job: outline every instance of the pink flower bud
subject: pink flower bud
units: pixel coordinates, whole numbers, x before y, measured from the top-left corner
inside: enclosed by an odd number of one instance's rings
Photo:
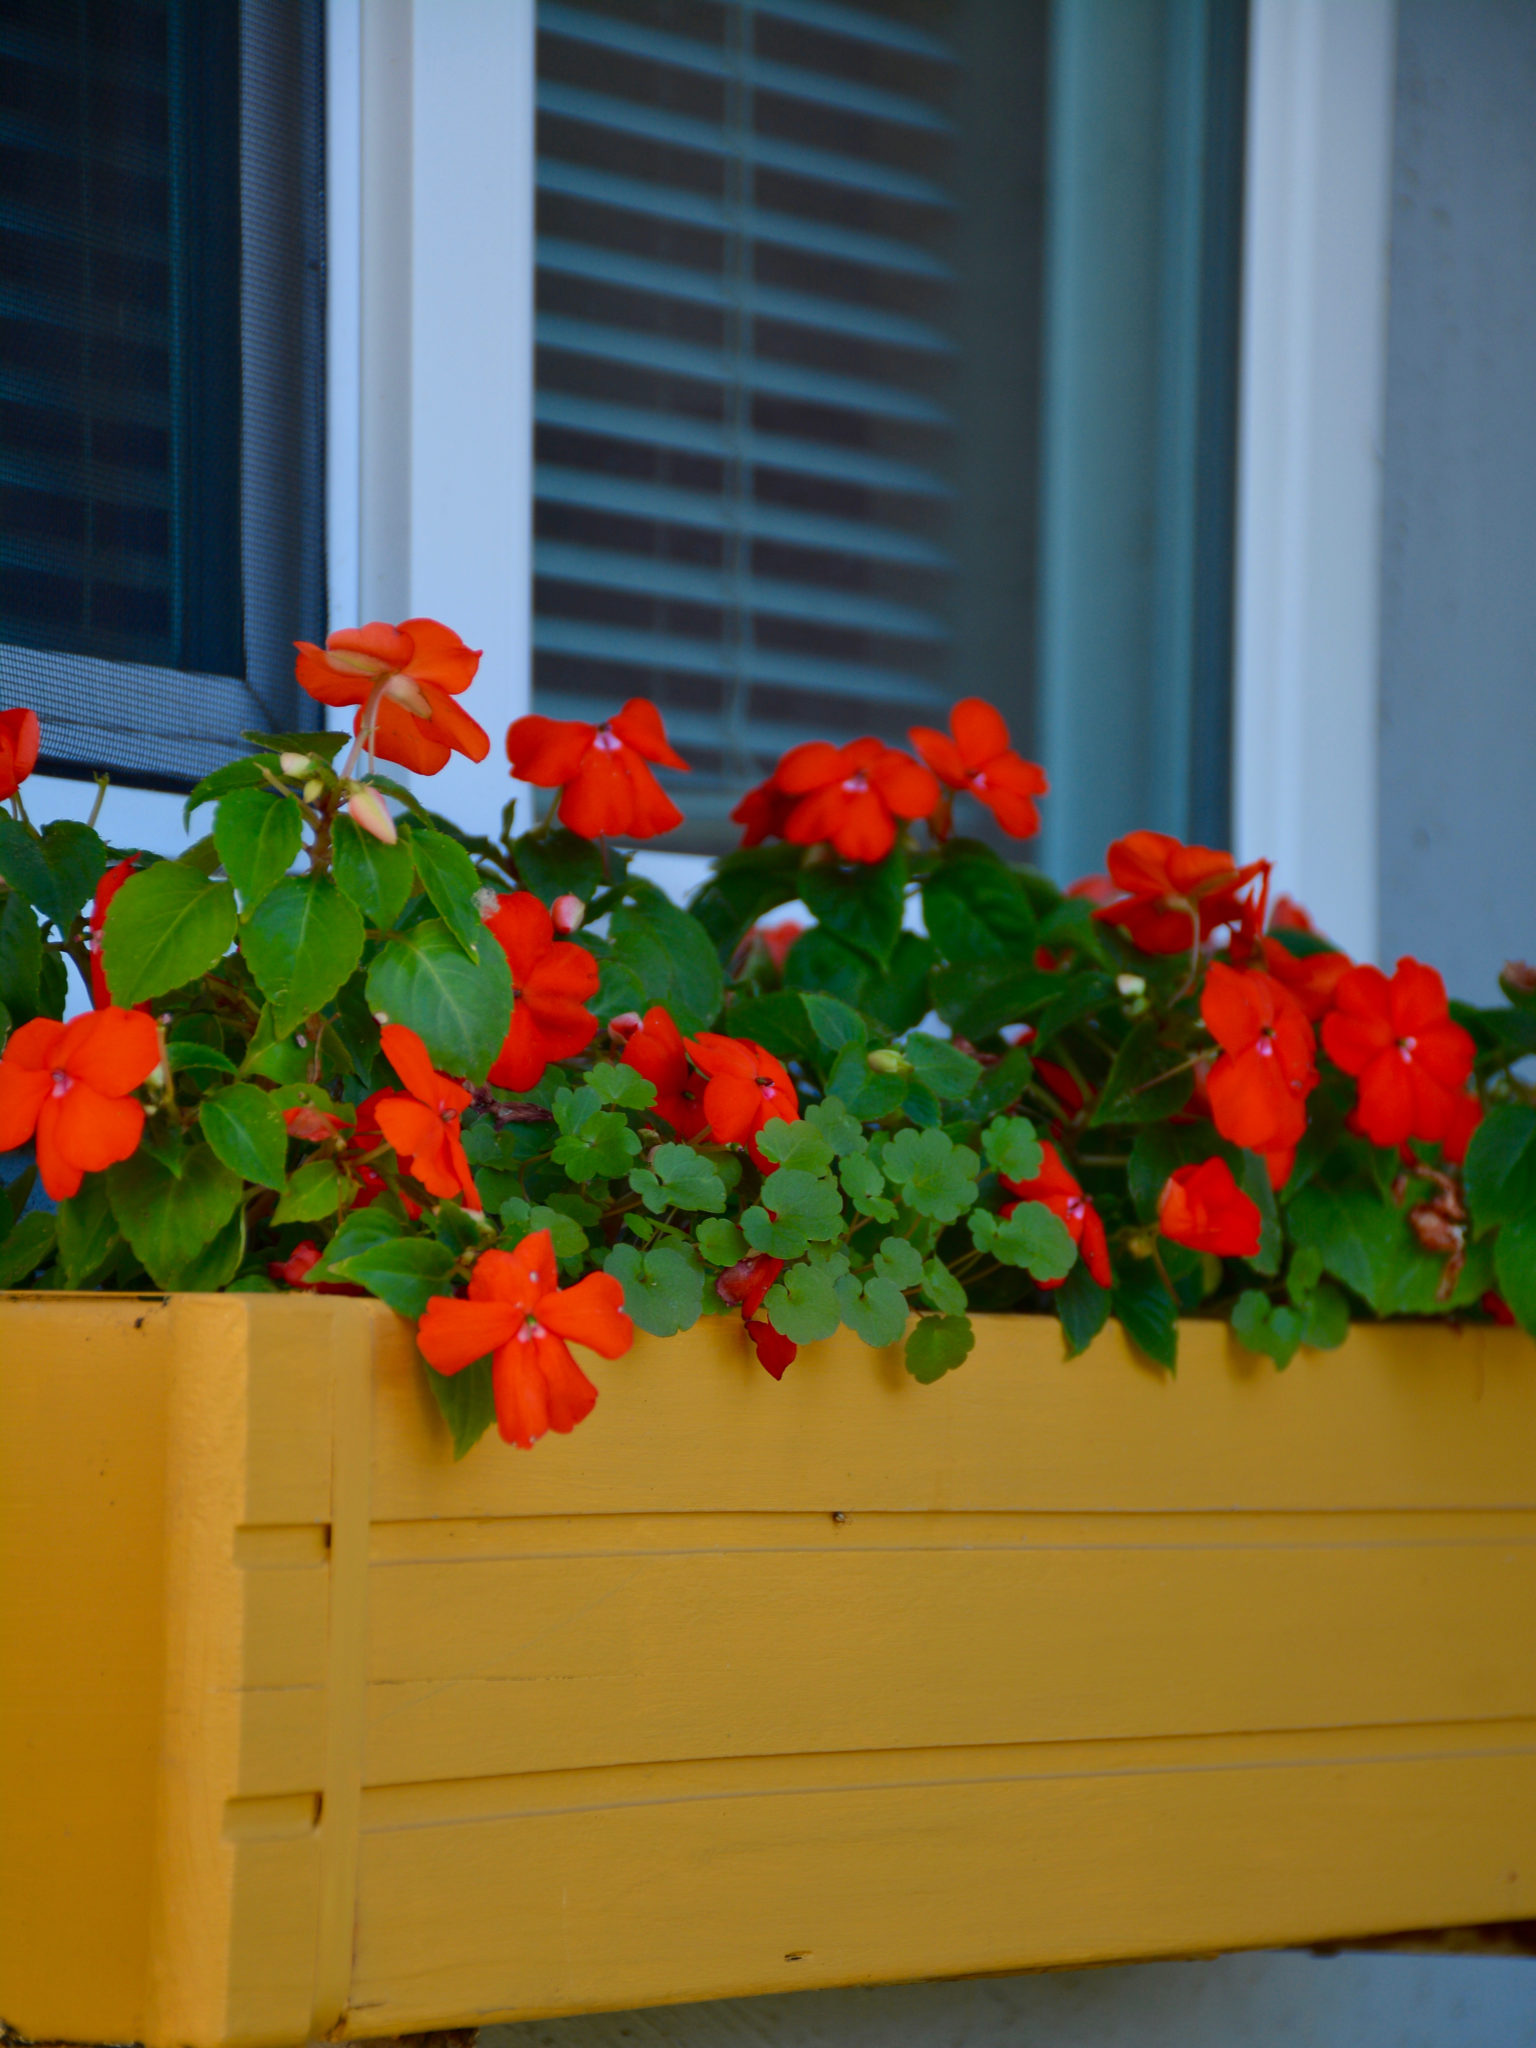
[[[639,1013],[631,1011],[617,1015],[609,1021],[608,1032],[611,1042],[623,1046],[641,1029],[642,1020]]]
[[[562,935],[568,935],[578,930],[584,920],[585,906],[579,897],[573,894],[563,894],[555,898],[551,908],[551,916],[555,931]]]
[[[369,786],[359,785],[354,787],[347,800],[347,810],[357,827],[387,845],[394,845],[398,839],[395,823],[380,794]]]

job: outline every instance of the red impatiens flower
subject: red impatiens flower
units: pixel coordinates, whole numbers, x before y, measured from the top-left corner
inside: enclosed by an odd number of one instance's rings
[[[1475,1058],[1475,1046],[1469,1033],[1449,1018],[1446,991],[1439,972],[1411,958],[1403,958],[1390,979],[1373,965],[1354,966],[1336,985],[1333,1010],[1322,1022],[1324,1048],[1339,1068],[1359,1081],[1358,1103],[1350,1122],[1376,1145],[1397,1147],[1412,1139],[1442,1142],[1450,1131]]]
[[[568,1434],[592,1409],[598,1393],[572,1356],[567,1344],[578,1343],[610,1359],[624,1355],[633,1341],[633,1323],[624,1311],[621,1283],[607,1273],[593,1273],[562,1290],[549,1231],[538,1231],[523,1239],[514,1252],[490,1249],[478,1257],[465,1300],[442,1297],[431,1299],[418,1327],[418,1345],[424,1357],[439,1372],[453,1375],[489,1354],[499,1431],[503,1439],[527,1449],[549,1429]]]
[[[1005,1204],[1001,1213],[1006,1220],[1021,1201],[1041,1202],[1065,1224],[1092,1278],[1102,1287],[1110,1287],[1112,1280],[1106,1234],[1097,1212],[1051,1142],[1041,1142],[1043,1161],[1040,1174],[1031,1180],[1018,1181],[1002,1176],[1002,1184],[1018,1199]],[[1039,1282],[1043,1289],[1052,1290],[1066,1284],[1064,1278]]]
[[[407,1171],[434,1196],[461,1199],[467,1207],[479,1211],[482,1206],[462,1144],[460,1118],[474,1098],[460,1083],[436,1071],[418,1034],[399,1024],[386,1024],[381,1031],[381,1048],[410,1094],[381,1094],[371,1098],[371,1113],[382,1133],[400,1157]]]
[[[0,1152],[12,1150],[35,1136],[39,1172],[45,1192],[56,1202],[76,1195],[86,1172],[97,1172],[132,1156],[143,1130],[145,1111],[133,1094],[160,1064],[159,1040],[154,1020],[140,1011],[111,1007],[87,1012],[66,1024],[42,1016],[13,1030],[0,1058]]]
[[[702,1083],[689,1060],[686,1045],[678,1026],[663,1006],[651,1006],[638,1029],[628,1034],[620,1060],[653,1084],[656,1090],[655,1110],[683,1139],[692,1139],[706,1127],[706,1116],[700,1096]]]
[[[551,912],[529,891],[501,895],[487,925],[507,956],[514,988],[514,1003],[507,1036],[488,1077],[494,1085],[519,1093],[535,1087],[549,1063],[567,1059],[584,1050],[598,1031],[597,1019],[583,1006],[597,992],[600,971],[594,956],[582,946],[556,939]]]
[[[618,714],[600,726],[533,715],[516,720],[507,733],[507,751],[514,775],[538,787],[562,789],[557,812],[564,826],[586,839],[618,836],[636,841],[674,830],[683,815],[660,787],[648,762],[686,771],[688,766],[668,743],[660,713],[648,699],[631,698]]]
[[[1164,1236],[1189,1249],[1221,1256],[1252,1257],[1259,1249],[1263,1220],[1257,1204],[1239,1188],[1225,1160],[1215,1158],[1174,1170],[1159,1198],[1159,1228]]]
[[[1462,1165],[1472,1137],[1482,1121],[1484,1113],[1483,1105],[1476,1093],[1465,1093],[1456,1097],[1442,1143],[1443,1156],[1448,1165]]]
[[[740,1305],[744,1327],[753,1344],[759,1363],[777,1381],[797,1355],[798,1346],[759,1314],[768,1291],[784,1271],[786,1261],[766,1254],[753,1254],[718,1275],[715,1291],[723,1301]]]
[[[40,745],[40,725],[36,713],[29,708],[19,707],[0,712],[0,800],[11,798],[35,768]]]
[[[88,919],[87,944],[89,959],[92,1002],[96,1009],[106,1009],[112,1002],[102,960],[102,934],[112,900],[136,868],[137,856],[130,856],[109,869],[98,884]]]
[[[489,735],[454,701],[473,681],[481,655],[466,647],[458,635],[435,620],[420,618],[394,626],[378,622],[329,634],[325,648],[297,641],[296,679],[309,696],[332,707],[359,706],[353,729],[361,748],[417,772],[436,773],[455,751],[478,763],[489,751]]]
[[[1218,961],[1211,965],[1201,1000],[1201,1015],[1223,1053],[1209,1072],[1206,1085],[1212,1116],[1221,1135],[1236,1145],[1254,1150],[1293,1149],[1305,1131],[1305,1100],[1317,1080],[1314,1033],[1298,1002],[1278,981],[1261,972],[1239,972]]]
[[[783,1065],[755,1042],[707,1032],[685,1042],[695,1064],[707,1077],[702,1101],[709,1130],[718,1144],[745,1144],[757,1165],[771,1172],[772,1164],[758,1149],[757,1136],[769,1120],[797,1121],[801,1115],[795,1088]]]
[[[304,1240],[297,1245],[285,1261],[268,1261],[268,1277],[281,1286],[301,1288],[316,1294],[366,1296],[367,1290],[358,1284],[339,1282],[314,1282],[308,1276],[324,1255],[320,1247],[311,1240]]]
[[[1111,878],[1126,896],[1095,911],[1096,918],[1121,926],[1138,950],[1158,955],[1186,952],[1220,926],[1252,924],[1262,905],[1242,900],[1240,892],[1259,876],[1267,887],[1269,863],[1260,860],[1239,868],[1228,853],[1182,843],[1163,832],[1137,831],[1112,844],[1106,857]]]
[[[780,794],[792,800],[781,829],[783,838],[794,844],[810,846],[828,840],[844,859],[871,865],[884,859],[894,847],[899,821],[929,817],[939,799],[939,783],[925,766],[874,738],[861,738],[840,747],[825,741],[809,741],[790,749],[778,763],[773,780]]]
[[[1274,902],[1268,925],[1271,931],[1287,930],[1312,935],[1316,935],[1316,926],[1309,912],[1288,894],[1282,892]]]
[[[1042,769],[1012,750],[1006,724],[998,710],[984,700],[973,697],[960,700],[950,712],[950,735],[925,727],[910,728],[909,739],[935,776],[951,790],[969,792],[990,809],[1000,826],[1013,837],[1030,838],[1039,832],[1039,816],[1034,797],[1047,793],[1050,785]]]
[[[754,847],[768,839],[785,837],[784,827],[796,801],[780,790],[774,775],[745,793],[730,814],[732,821],[743,826],[742,848]]]
[[[349,1119],[338,1114],[322,1110],[310,1103],[301,1103],[282,1110],[283,1120],[290,1136],[307,1143],[321,1143],[336,1137],[349,1128]]]
[[[1280,940],[1266,935],[1261,941],[1262,955],[1267,972],[1293,995],[1310,1021],[1316,1024],[1331,1007],[1338,982],[1354,965],[1349,956],[1339,951],[1314,952],[1302,955],[1295,954]]]

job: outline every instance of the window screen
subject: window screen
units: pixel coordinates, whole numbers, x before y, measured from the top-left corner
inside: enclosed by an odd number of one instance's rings
[[[186,783],[239,749],[241,729],[308,724],[292,682],[292,638],[322,631],[320,0],[0,0],[0,701],[31,703],[44,723],[43,766],[70,773],[105,768],[132,782]]]

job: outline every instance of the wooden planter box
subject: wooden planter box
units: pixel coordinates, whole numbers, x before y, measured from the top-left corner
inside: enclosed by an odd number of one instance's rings
[[[1536,1349],[1513,1331],[1374,1327],[1278,1376],[1209,1324],[1187,1329],[1176,1383],[1137,1366],[1115,1333],[1068,1365],[1051,1321],[992,1320],[962,1370],[926,1389],[850,1340],[821,1346],[774,1386],[723,1322],[600,1368],[603,1400],[578,1434],[518,1455],[491,1441],[454,1467],[402,1325],[371,1303],[270,1297],[26,1298],[0,1307],[0,2020],[44,2040],[275,2044],[808,1986],[1023,1969],[1536,1917]]]

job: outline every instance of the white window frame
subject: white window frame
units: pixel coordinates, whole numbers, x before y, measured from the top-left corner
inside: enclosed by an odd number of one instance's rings
[[[1379,930],[1378,765],[1381,504],[1396,20],[1395,0],[1253,0],[1250,49],[1239,455],[1233,784],[1234,842],[1242,859],[1268,855],[1276,862],[1276,886],[1300,898],[1323,928],[1358,959],[1375,958]]]

